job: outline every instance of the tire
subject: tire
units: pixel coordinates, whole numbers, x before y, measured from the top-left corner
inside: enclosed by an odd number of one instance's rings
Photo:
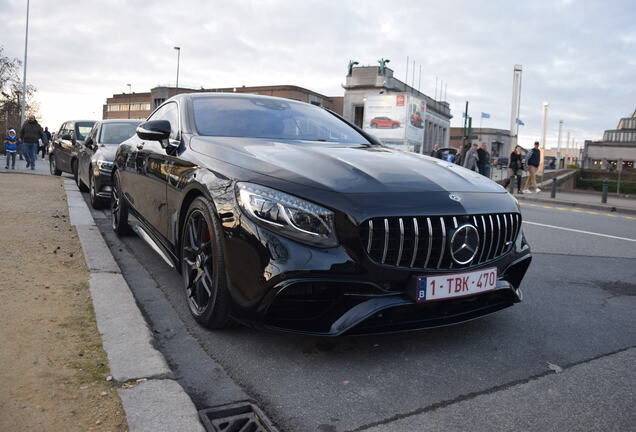
[[[95,209],[101,209],[105,207],[107,202],[104,198],[97,196],[97,193],[93,179],[92,171],[89,167],[89,189],[91,206]]]
[[[395,123],[392,123],[391,128],[394,129],[399,127],[399,125]]]
[[[79,177],[78,167],[78,163],[76,159],[72,165],[72,169],[75,182],[81,192],[88,192],[88,189],[83,183]]]
[[[221,240],[221,229],[215,212],[209,201],[202,197],[198,197],[193,201],[188,210],[182,230],[180,246],[182,275],[187,302],[191,313],[196,321],[203,326],[212,329],[220,329],[228,326],[232,323],[229,313],[231,304],[224,260],[224,253]]]
[[[371,123],[370,126],[372,128],[376,128],[379,126],[375,123]]]
[[[56,159],[54,155],[51,155],[49,159],[50,173],[55,176],[60,176],[63,172],[57,168],[57,166]]]
[[[132,229],[128,223],[128,205],[120,189],[119,173],[116,170],[113,176],[113,178],[111,201],[111,225],[116,234],[122,236],[132,233]]]

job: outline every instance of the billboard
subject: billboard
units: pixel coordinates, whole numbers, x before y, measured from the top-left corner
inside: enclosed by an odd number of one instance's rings
[[[375,136],[384,143],[403,150],[412,149],[416,143],[422,143],[424,135],[424,117],[426,110],[426,105],[425,101],[404,93],[385,95],[371,95],[366,98],[364,109],[363,130]]]

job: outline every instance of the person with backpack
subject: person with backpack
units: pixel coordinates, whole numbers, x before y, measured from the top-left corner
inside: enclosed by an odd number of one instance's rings
[[[535,192],[538,193],[542,191],[537,187],[536,178],[536,173],[540,164],[541,156],[541,152],[539,148],[539,142],[535,140],[534,148],[529,151],[526,157],[526,164],[528,172],[528,176],[524,185],[523,194],[531,193]]]
[[[4,143],[6,160],[6,164],[5,169],[8,169],[11,165],[11,169],[15,170],[16,152],[17,152],[18,140],[14,129],[10,129],[7,135],[4,139]]]

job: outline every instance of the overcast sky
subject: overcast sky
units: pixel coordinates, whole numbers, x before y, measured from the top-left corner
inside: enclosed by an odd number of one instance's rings
[[[585,139],[600,139],[604,130],[614,128],[619,118],[631,115],[636,107],[636,4],[635,0],[579,1],[436,1],[308,0],[154,1],[31,0],[27,81],[37,87],[42,123],[55,131],[66,118],[100,118],[106,97],[127,91],[126,83],[131,83],[133,91],[144,92],[157,85],[175,85],[176,68],[176,45],[181,47],[180,85],[206,88],[261,85],[294,84],[331,96],[342,96],[348,59],[375,66],[379,58],[388,58],[397,78],[404,79],[407,55],[416,61],[416,88],[422,65],[421,91],[434,96],[436,75],[447,84],[454,126],[461,126],[463,106],[468,99],[476,127],[482,111],[492,116],[483,122],[483,127],[509,128],[513,64],[523,64],[521,117],[527,125],[520,128],[520,143],[526,145],[540,136],[542,102],[550,102],[548,146],[555,144],[559,118],[564,120],[564,134],[569,129],[580,143]],[[0,42],[9,56],[23,58],[26,0],[0,0]]]

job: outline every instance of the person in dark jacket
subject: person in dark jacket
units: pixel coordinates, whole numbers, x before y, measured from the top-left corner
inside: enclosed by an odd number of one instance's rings
[[[31,167],[31,170],[35,170],[35,165],[36,155],[39,144],[39,140],[46,141],[46,136],[42,128],[37,121],[34,115],[29,115],[27,121],[22,126],[20,132],[20,138],[22,142],[22,151],[27,162],[27,168]]]
[[[526,157],[526,163],[527,169],[529,174],[524,185],[523,193],[541,192],[536,183],[536,173],[540,164],[541,156],[541,151],[539,148],[539,143],[537,140],[534,144],[534,148],[529,151]]]
[[[443,154],[442,153],[439,148],[439,146],[440,145],[436,144],[433,146],[433,150],[431,152],[430,156],[435,158],[442,159]]]
[[[510,156],[510,160],[509,165],[510,176],[505,183],[505,187],[507,188],[514,177],[516,177],[517,182],[516,183],[517,193],[521,193],[521,186],[523,166],[523,158],[521,154],[521,146],[516,146]]]
[[[45,158],[47,151],[48,145],[50,144],[52,136],[50,130],[49,132],[48,127],[44,127],[44,135],[46,136],[46,140],[43,140],[43,146],[40,147],[41,153],[42,155],[42,159],[46,159]]]
[[[479,156],[478,167],[480,174],[490,179],[491,162],[490,158],[490,154],[488,150],[488,145],[483,142],[477,151]]]

